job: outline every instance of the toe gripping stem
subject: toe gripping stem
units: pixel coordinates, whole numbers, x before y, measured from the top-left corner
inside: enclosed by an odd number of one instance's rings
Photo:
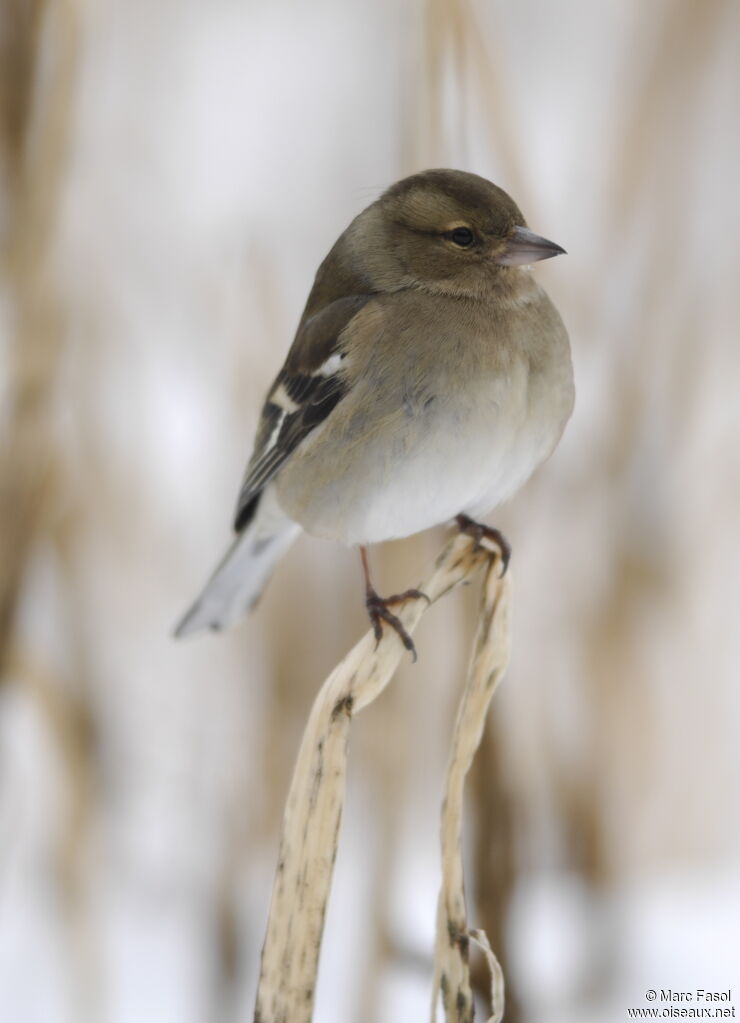
[[[418,589],[412,589],[384,598],[380,597],[374,589],[368,585],[366,589],[366,608],[372,624],[376,642],[376,649],[382,637],[383,628],[382,623],[386,623],[397,633],[405,648],[411,653],[413,661],[417,661],[417,654],[415,646],[411,637],[399,618],[388,609],[392,606],[401,605],[410,599],[423,599],[430,603],[429,597]]]
[[[372,585],[370,579],[368,558],[366,549],[363,545],[360,549],[365,580],[365,605],[372,625],[377,647],[383,634],[383,622],[390,627],[397,633],[405,648],[411,653],[414,663],[417,659],[416,649],[411,637],[401,621],[389,608],[393,606],[401,605],[410,599],[423,599],[430,603],[429,597],[418,589],[409,589],[401,593],[384,598],[380,597]]]
[[[501,553],[501,578],[506,574],[512,553],[512,548],[505,536],[497,529],[475,521],[464,514],[460,514],[456,516],[459,531],[474,538],[477,548],[483,547],[482,540],[485,538],[493,542],[499,549]]]

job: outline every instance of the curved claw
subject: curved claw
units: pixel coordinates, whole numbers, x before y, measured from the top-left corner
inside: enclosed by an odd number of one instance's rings
[[[476,547],[481,547],[481,540],[485,537],[495,543],[501,553],[502,566],[500,576],[504,576],[508,568],[512,552],[511,546],[502,533],[497,529],[475,521],[463,514],[459,514],[456,519],[460,531],[472,537],[476,543]]]
[[[411,653],[413,661],[417,662],[417,654],[415,646],[411,637],[398,617],[389,610],[390,606],[404,603],[407,599],[424,599],[431,604],[430,598],[419,589],[411,589],[383,599],[373,589],[368,589],[366,596],[366,608],[372,624],[377,646],[381,640],[383,631],[382,622],[386,623],[397,633],[405,648]]]
[[[379,598],[386,607],[395,604],[403,604],[406,600],[413,599],[422,599],[426,601],[428,605],[431,605],[431,601],[427,594],[416,588],[411,588],[401,593],[385,598]]]

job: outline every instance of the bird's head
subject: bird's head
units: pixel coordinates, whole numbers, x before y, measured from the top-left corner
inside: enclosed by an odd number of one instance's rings
[[[504,191],[482,177],[462,171],[440,169],[426,171],[403,179],[392,186],[352,224],[347,240],[357,261],[378,291],[392,291],[407,287],[416,287],[436,293],[476,297],[487,292],[495,280],[504,278],[503,268],[518,267],[563,253],[565,249],[529,230],[519,208]]]

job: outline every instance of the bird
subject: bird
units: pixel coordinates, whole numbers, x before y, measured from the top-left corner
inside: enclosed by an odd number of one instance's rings
[[[228,628],[255,606],[276,564],[302,532],[360,550],[365,583],[365,604],[378,642],[388,624],[416,659],[414,644],[392,607],[422,593],[415,590],[380,598],[371,581],[367,547],[450,522],[479,539],[486,533],[500,545],[505,569],[511,549],[500,532],[478,521],[514,494],[555,449],[574,407],[574,381],[568,334],[559,313],[530,270],[532,263],[566,253],[561,246],[533,232],[509,194],[485,178],[462,170],[429,169],[398,180],[350,222],[319,266],[292,344],[264,402],[250,459],[239,491],[234,520],[235,537],[198,598],[175,629],[179,637],[204,629]]]

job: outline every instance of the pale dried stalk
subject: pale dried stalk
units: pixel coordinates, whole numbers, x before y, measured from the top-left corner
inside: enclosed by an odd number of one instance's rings
[[[372,702],[389,682],[405,651],[397,635],[387,628],[377,649],[371,632],[365,635],[326,680],[315,701],[303,737],[286,805],[277,872],[274,884],[254,1014],[254,1023],[309,1023],[312,1013],[324,920],[336,853],[344,798],[349,732],[352,715]],[[470,538],[459,534],[449,541],[437,560],[431,577],[419,586],[432,604],[487,563],[498,564],[495,551],[475,544]],[[429,605],[423,599],[411,599],[399,610],[399,618],[411,634]],[[474,665],[490,663],[481,644],[496,626],[484,621],[479,637]],[[494,610],[487,597],[483,615]],[[491,591],[491,571],[485,593]]]
[[[64,341],[64,296],[56,281],[53,258],[74,118],[80,25],[76,0],[41,0],[33,5],[15,3],[2,12],[19,33],[11,42],[23,69],[19,82],[14,83],[18,95],[2,97],[11,112],[12,130],[4,132],[0,123],[0,150],[7,149],[5,161],[10,167],[6,237],[0,247],[0,290],[7,288],[12,329],[7,357],[8,393],[0,444],[0,679],[5,675],[12,645],[16,611],[26,568],[34,544],[54,505],[56,438],[53,421],[53,398]]]
[[[442,881],[438,905],[434,977],[431,1012],[432,1023],[436,1018],[440,991],[447,1023],[472,1023],[474,1012],[468,957],[471,938],[480,946],[487,958],[492,978],[492,1014],[489,1023],[499,1023],[503,1016],[504,988],[502,971],[484,933],[470,930],[467,925],[462,858],[462,830],[464,783],[483,734],[487,711],[494,692],[505,671],[509,657],[509,606],[510,576],[500,577],[500,558],[494,558],[489,565],[482,593],[478,631],[467,683],[461,699],[452,741],[441,819]]]

